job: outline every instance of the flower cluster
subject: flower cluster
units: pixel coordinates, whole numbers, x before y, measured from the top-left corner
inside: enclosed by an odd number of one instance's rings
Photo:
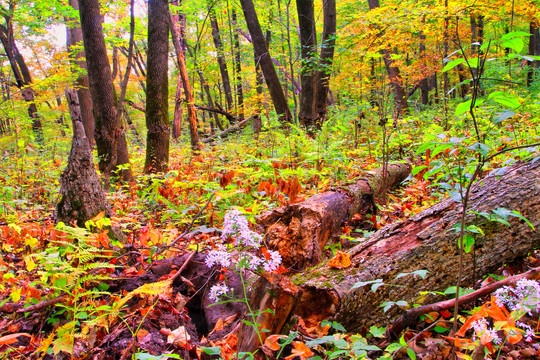
[[[498,345],[502,343],[501,339],[498,335],[496,330],[489,327],[485,318],[480,318],[472,323],[471,325],[474,330],[473,341],[477,338],[481,338],[483,343],[487,343],[491,342]]]
[[[250,229],[248,221],[239,210],[235,209],[230,211],[225,215],[222,233],[222,239],[234,238],[235,242],[234,244],[238,250],[237,256],[233,260],[233,255],[226,250],[225,246],[220,246],[215,250],[211,250],[206,257],[205,262],[208,267],[219,265],[223,267],[229,267],[233,264],[237,271],[242,271],[246,270],[253,271],[263,270],[269,272],[277,270],[281,264],[282,258],[278,251],[262,249],[264,257],[259,257],[252,252],[261,250],[262,236]],[[216,284],[211,288],[209,297],[213,301],[217,302],[219,297],[230,292],[230,290],[226,285],[220,284]]]
[[[526,279],[522,279],[517,282],[515,287],[506,286],[499,289],[494,293],[498,306],[505,306],[512,311],[516,311],[529,314],[530,315],[540,312],[540,285],[537,281]]]

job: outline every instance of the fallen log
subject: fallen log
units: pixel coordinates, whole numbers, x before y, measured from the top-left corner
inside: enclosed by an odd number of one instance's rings
[[[456,284],[459,264],[458,234],[454,230],[454,226],[459,223],[462,209],[461,204],[449,198],[404,221],[384,227],[365,242],[356,246],[348,251],[353,265],[343,270],[332,269],[323,264],[305,273],[296,275],[292,279],[304,292],[295,313],[309,318],[311,309],[326,301],[328,305],[317,307],[319,312],[333,312],[332,318],[343,325],[348,331],[355,332],[371,325],[387,323],[396,318],[404,311],[397,307],[393,307],[385,313],[380,305],[385,302],[407,301],[410,306],[418,302],[430,303],[439,300],[440,296],[432,292],[443,291]],[[472,252],[465,255],[462,286],[469,287],[507,263],[523,258],[533,249],[540,246],[540,234],[526,222],[516,217],[507,217],[510,226],[478,216],[481,212],[493,214],[493,210],[500,208],[518,211],[536,228],[540,225],[540,161],[517,164],[510,168],[501,176],[489,175],[475,185],[471,191],[468,209],[477,212],[466,215],[467,225],[473,224],[482,229],[484,236],[478,236]],[[428,270],[426,277],[422,280],[412,274],[416,270]],[[385,284],[373,291],[369,282],[381,282]],[[367,286],[354,287],[359,283],[368,283]],[[406,277],[399,274],[411,274]]]
[[[208,143],[213,141],[218,137],[225,137],[229,134],[233,132],[237,131],[247,124],[255,115],[254,115],[237,123],[233,125],[221,132],[204,139],[200,142],[204,143]]]
[[[264,230],[266,243],[270,248],[277,249],[282,256],[284,266],[291,270],[301,270],[308,266],[314,266],[322,260],[323,249],[330,238],[338,232],[344,222],[357,213],[363,215],[375,209],[375,203],[389,189],[398,185],[410,174],[411,165],[403,163],[389,164],[385,173],[382,168],[366,172],[354,182],[312,197],[303,202],[275,209],[262,214],[257,221]]]
[[[281,316],[298,315],[307,324],[327,318],[337,321],[351,332],[359,332],[371,325],[386,324],[397,318],[404,311],[395,306],[385,313],[380,305],[386,302],[406,301],[411,306],[416,303],[430,303],[441,299],[434,291],[443,291],[456,284],[459,264],[458,234],[453,229],[460,220],[462,208],[460,203],[448,198],[407,220],[386,226],[375,233],[371,238],[347,251],[352,265],[344,269],[331,268],[324,262],[290,278],[299,288],[297,297],[291,297],[291,303],[297,304],[292,312]],[[473,252],[466,254],[462,282],[463,287],[473,286],[478,280],[495,271],[503,265],[524,257],[534,248],[540,246],[540,234],[525,221],[515,217],[508,217],[511,227],[478,215],[483,212],[493,214],[493,210],[501,208],[518,211],[536,228],[540,225],[540,161],[515,164],[502,175],[491,174],[475,184],[471,191],[468,209],[477,213],[469,212],[466,217],[467,225],[472,224],[483,230],[484,236],[476,238]],[[279,236],[283,236],[286,242],[291,242],[289,232],[282,231],[271,240],[279,245]],[[257,348],[258,344],[242,344],[240,351],[252,351]],[[421,280],[412,274],[419,270],[428,270],[427,275]],[[266,336],[280,332],[283,328],[267,328]],[[264,306],[253,304],[252,308],[264,310]],[[298,253],[302,250],[297,244],[291,244]],[[283,308],[288,307],[281,302]]]

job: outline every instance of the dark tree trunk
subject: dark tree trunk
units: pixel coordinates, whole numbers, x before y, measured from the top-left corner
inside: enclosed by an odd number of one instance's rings
[[[292,119],[285,96],[275,69],[264,37],[257,16],[252,0],[240,0],[248,28],[252,39],[255,52],[259,62],[275,108],[281,122],[291,122]]]
[[[394,104],[397,114],[408,113],[408,105],[407,101],[406,92],[403,86],[399,68],[396,66],[394,66],[394,62],[391,58],[389,49],[383,49],[380,51],[383,56],[383,60],[388,74],[390,84],[392,88],[394,95]],[[380,7],[379,0],[368,0],[368,3],[370,10]]]
[[[20,90],[24,99],[28,104],[28,114],[32,121],[32,127],[36,140],[39,145],[44,145],[43,131],[40,117],[38,113],[35,98],[36,95],[34,89],[30,86],[32,82],[31,75],[22,55],[17,48],[14,37],[12,19],[8,17],[6,19],[6,26],[0,24],[0,40],[2,43],[11,66],[16,82],[17,86]]]
[[[85,222],[102,212],[109,216],[111,215],[110,209],[93,162],[92,153],[84,131],[81,115],[76,93],[72,90],[67,90],[66,97],[68,102],[73,128],[73,137],[71,151],[68,160],[68,164],[61,177],[61,190],[60,188],[61,199],[56,208],[56,222],[63,222],[68,225],[74,223],[80,227],[84,227]]]
[[[102,22],[98,0],[79,0],[79,11],[88,71],[89,83],[92,100],[95,123],[94,135],[99,158],[99,168],[105,178],[106,185],[108,185],[110,176],[121,165],[129,164],[129,155],[124,131],[115,104],[113,81],[103,35]],[[128,181],[132,178],[130,169],[119,170],[122,179]]]
[[[301,298],[293,296],[289,301],[299,303],[294,312],[301,317],[320,320],[329,317],[341,324],[350,332],[359,332],[371,325],[385,323],[398,317],[402,312],[397,306],[384,313],[380,305],[388,301],[406,301],[413,305],[421,292],[427,292],[424,303],[436,301],[440,296],[433,293],[443,291],[456,284],[459,264],[458,234],[454,231],[454,226],[460,222],[462,206],[451,199],[446,199],[407,220],[384,227],[364,242],[347,251],[352,262],[351,266],[341,269],[335,269],[323,264],[293,276],[292,280],[300,289]],[[521,219],[509,217],[510,226],[470,213],[466,219],[468,225],[475,225],[483,230],[484,236],[476,236],[473,252],[466,254],[461,287],[471,287],[503,265],[526,257],[528,253],[540,245],[540,234]],[[540,162],[529,162],[510,166],[503,175],[489,175],[472,187],[468,209],[492,214],[494,209],[503,208],[520,212],[537,229],[540,225]],[[372,292],[370,285],[353,288],[356,283],[373,281],[380,279],[385,284]],[[419,270],[429,270],[424,280],[410,275],[397,278],[399,274],[410,273]],[[268,328],[271,334],[281,331]]]
[[[317,42],[315,23],[314,5],[313,0],[296,0],[300,35],[302,64],[301,73],[301,84],[302,90],[300,94],[299,114],[298,119],[300,124],[310,131],[313,131],[316,126],[315,102],[317,86],[317,62],[316,58]]]
[[[540,56],[540,34],[538,25],[534,22],[530,22],[529,30],[531,35],[529,38],[529,55]],[[527,85],[530,87],[535,80],[535,71],[537,73],[540,68],[540,60],[535,60],[529,63],[529,68],[527,76]]]
[[[84,57],[84,51],[82,50],[76,53],[72,59],[72,64],[83,71],[76,71],[79,74],[75,83],[82,121],[87,139],[89,143],[91,150],[94,145],[94,118],[92,112],[92,101],[90,93],[88,76],[86,72],[87,66]],[[67,36],[67,43],[68,49],[72,54],[74,46],[78,45],[82,46],[83,42],[82,31],[80,26],[79,19],[68,19]],[[69,0],[69,4],[74,10],[79,11],[78,0]]]
[[[233,35],[234,47],[234,58],[236,77],[236,85],[237,109],[237,117],[241,120],[244,116],[244,104],[242,80],[242,73],[240,47],[239,35],[236,31]],[[236,12],[233,7],[232,14],[232,18],[233,22],[236,22]]]
[[[213,10],[210,10],[210,22],[211,24],[213,41],[216,48],[217,54],[217,59],[223,84],[224,93],[227,105],[227,111],[231,111],[233,107],[233,102],[232,93],[229,75],[226,62],[224,55],[223,43],[222,43],[217,19]]]
[[[336,0],[323,0],[324,21],[321,45],[319,69],[317,79],[317,86],[315,102],[315,109],[319,124],[321,124],[325,121],[327,112],[327,102],[329,90],[329,82],[333,60],[335,44],[336,28]]]
[[[148,44],[147,67],[147,90],[146,113],[147,138],[146,159],[144,169],[144,173],[167,172],[169,156],[169,139],[170,135],[168,111],[168,80],[169,18],[168,4],[167,0],[149,0],[148,5]]]
[[[429,104],[429,89],[430,89],[428,77],[425,74],[423,78],[420,83],[421,95],[421,102],[424,106]],[[420,44],[419,48],[420,52],[420,55],[422,59],[424,69],[426,69],[426,53],[425,55],[426,49],[425,43],[426,37],[422,31],[420,34]],[[423,19],[423,23],[425,23],[425,19]]]

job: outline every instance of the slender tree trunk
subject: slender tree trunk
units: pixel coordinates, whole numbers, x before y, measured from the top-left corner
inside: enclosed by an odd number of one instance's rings
[[[149,0],[148,5],[148,44],[147,67],[147,88],[146,115],[147,137],[146,159],[144,167],[144,173],[166,172],[168,168],[169,154],[169,140],[170,136],[168,112],[168,62],[169,40],[169,13],[167,0]]]
[[[252,39],[255,52],[259,62],[275,108],[281,122],[291,122],[291,116],[285,96],[275,69],[264,37],[262,32],[252,0],[240,0],[248,28]]]
[[[387,71],[391,87],[392,87],[394,95],[394,105],[397,113],[408,113],[408,105],[406,96],[406,92],[403,86],[399,68],[393,64],[395,63],[391,58],[389,49],[383,49],[380,51],[383,56],[383,60]],[[368,3],[370,10],[380,7],[379,0],[368,0]]]
[[[293,62],[293,54],[291,41],[290,28],[290,6],[291,0],[286,0],[287,32],[287,39],[289,59],[289,64],[290,74],[292,86],[292,91],[294,106],[293,113],[294,123],[297,124],[298,122],[297,118],[298,116],[298,100],[297,93],[295,86],[295,76]]]
[[[78,75],[75,83],[82,122],[90,148],[92,149],[94,145],[94,118],[92,112],[92,101],[90,93],[88,76],[86,72],[87,66],[84,57],[84,51],[82,50],[76,53],[72,59],[72,66],[76,66],[83,71],[77,71]],[[79,19],[68,19],[67,36],[67,44],[69,52],[73,53],[73,47],[79,44],[82,46],[83,42],[82,31],[80,27]],[[74,10],[79,11],[78,0],[69,0],[69,4]]]
[[[182,81],[181,76],[182,75],[178,74],[177,79],[177,83],[175,97],[175,103],[173,123],[172,134],[172,139],[178,139],[181,133],[182,119]]]
[[[420,84],[421,94],[421,101],[423,105],[429,105],[429,85],[428,78],[424,73],[424,78],[422,79]],[[424,71],[425,73],[426,67],[426,48],[425,43],[426,37],[423,31],[420,34],[420,42],[419,49]],[[422,20],[422,23],[425,24],[425,16]]]
[[[327,102],[329,90],[329,81],[332,68],[335,44],[336,28],[336,0],[324,0],[323,2],[324,20],[320,54],[320,59],[317,80],[317,86],[315,102],[315,109],[317,117],[317,121],[320,125],[325,121],[327,112]]]
[[[171,15],[169,13],[169,25],[177,59],[177,64],[182,81],[184,91],[187,101],[187,102],[190,136],[191,146],[193,153],[198,155],[200,151],[200,145],[199,141],[197,119],[196,114],[195,103],[189,80],[189,76],[186,68],[184,56],[178,35]]]
[[[244,103],[242,81],[242,75],[240,45],[239,37],[238,33],[234,32],[233,36],[234,46],[235,67],[236,77],[236,84],[237,106],[237,116],[239,120],[243,119],[244,115]],[[233,7],[232,16],[233,22],[236,22],[236,13]]]
[[[94,135],[99,158],[99,168],[105,178],[105,183],[108,187],[110,175],[118,166],[129,164],[129,155],[124,131],[115,105],[113,80],[112,76],[103,35],[102,22],[98,0],[79,0],[79,11],[88,71],[90,90],[92,98],[95,127]],[[128,181],[132,178],[130,169],[123,169],[120,174],[122,179]]]
[[[43,130],[41,120],[37,110],[35,99],[36,95],[34,89],[30,86],[32,83],[31,75],[22,55],[20,53],[16,45],[13,32],[12,18],[6,18],[7,23],[6,26],[0,24],[0,40],[2,43],[14,74],[17,86],[20,90],[24,99],[28,104],[28,114],[32,121],[32,127],[36,140],[39,145],[44,145]]]
[[[529,38],[529,55],[540,56],[540,35],[539,28],[537,24],[531,21],[529,26],[529,30],[531,35]],[[540,68],[540,60],[535,60],[529,63],[529,67],[527,75],[527,86],[530,87],[535,80],[535,74]],[[539,75],[536,73],[536,77]]]
[[[233,107],[233,103],[232,94],[228,70],[224,54],[223,44],[221,39],[218,22],[214,12],[211,8],[210,13],[210,22],[211,24],[213,41],[216,48],[217,54],[217,59],[220,70],[222,80],[223,84],[223,88],[227,105],[227,111],[231,111]]]

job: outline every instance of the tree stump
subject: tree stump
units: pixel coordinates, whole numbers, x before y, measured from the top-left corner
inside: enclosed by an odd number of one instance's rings
[[[56,221],[68,224],[75,223],[79,226],[83,226],[86,221],[96,216],[101,212],[105,212],[107,216],[111,215],[107,200],[93,162],[92,155],[85,133],[81,118],[80,109],[76,93],[72,90],[66,91],[73,127],[73,134],[72,145],[67,165],[60,179],[61,187],[60,191],[61,199],[56,208]]]

